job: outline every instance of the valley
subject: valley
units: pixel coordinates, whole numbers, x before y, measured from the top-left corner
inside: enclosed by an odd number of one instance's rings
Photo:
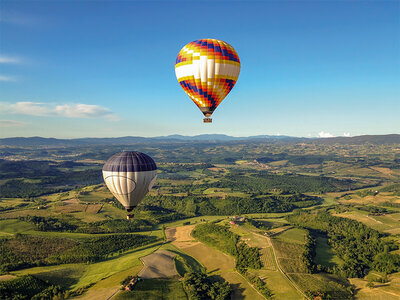
[[[192,299],[192,286],[196,280],[202,280],[208,288],[203,292],[213,299],[218,293],[227,299],[312,299],[316,297],[339,299],[396,299],[400,297],[400,235],[400,150],[397,144],[361,144],[273,143],[233,141],[221,142],[139,143],[134,145],[80,146],[67,147],[51,146],[0,146],[0,177],[0,271],[0,292],[10,298],[18,294],[31,298],[35,295],[51,295],[60,299],[72,298],[85,299]],[[159,173],[157,183],[136,210],[134,220],[126,221],[126,212],[102,183],[101,166],[110,155],[128,147],[148,153],[156,160]],[[123,290],[126,280],[135,276],[142,278],[130,290]],[[342,226],[355,228],[351,233]],[[352,252],[343,251],[351,244]],[[33,287],[29,291],[25,289],[26,283]]]

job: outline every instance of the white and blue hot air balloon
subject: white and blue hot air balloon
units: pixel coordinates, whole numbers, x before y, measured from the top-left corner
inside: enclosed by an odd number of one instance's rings
[[[157,173],[157,167],[153,159],[144,153],[132,151],[125,151],[116,154],[107,160],[103,167],[102,171],[104,180],[109,190],[122,205],[123,205],[129,213],[137,206],[150,190],[156,181]],[[128,219],[134,216],[132,215],[128,215]]]

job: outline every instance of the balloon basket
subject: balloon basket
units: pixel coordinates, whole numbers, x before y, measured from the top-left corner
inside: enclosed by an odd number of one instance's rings
[[[212,118],[204,118],[203,121],[205,123],[212,123]]]
[[[130,220],[134,218],[134,215],[132,214],[130,214],[125,217],[127,218],[125,219]]]

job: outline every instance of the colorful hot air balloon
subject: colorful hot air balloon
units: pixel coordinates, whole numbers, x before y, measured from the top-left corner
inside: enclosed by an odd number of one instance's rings
[[[178,81],[184,90],[205,115],[204,123],[210,123],[213,121],[210,117],[214,111],[231,90],[237,81],[240,71],[240,61],[238,55],[232,46],[223,41],[215,39],[201,39],[191,42],[182,48],[177,57],[175,65],[175,71]]]
[[[104,165],[102,171],[104,180],[109,190],[121,204],[125,207],[128,212],[131,212],[147,194],[155,183],[157,175],[157,167],[153,159],[144,153],[132,151],[126,151],[113,155]],[[128,215],[128,219],[134,215]]]

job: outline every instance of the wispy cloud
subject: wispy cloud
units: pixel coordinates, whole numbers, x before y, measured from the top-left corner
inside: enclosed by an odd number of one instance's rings
[[[343,136],[346,137],[350,137],[351,136],[350,133],[343,133]]]
[[[109,117],[114,114],[107,108],[102,107],[95,105],[80,104],[76,104],[68,105],[70,104],[66,104],[64,105],[58,105],[55,107],[55,111],[60,115],[62,115],[66,117],[75,118],[83,118],[104,117]]]
[[[332,134],[327,132],[322,131],[318,133],[318,137],[323,138],[331,138],[336,136]]]
[[[5,103],[0,103],[0,112],[36,116],[58,116],[70,118],[103,118],[114,121],[118,121],[118,118],[112,111],[107,108],[102,107],[97,105],[79,104],[63,104],[59,105],[50,103],[32,102],[18,102],[13,104]]]
[[[2,55],[0,53],[0,64],[18,64],[22,62],[22,59],[19,57],[12,56],[8,56]]]
[[[12,76],[0,75],[0,81],[9,82],[17,81],[16,80],[16,78]]]
[[[0,127],[7,127],[5,128],[13,127],[20,127],[26,125],[26,124],[27,123],[18,121],[12,120],[0,120]]]
[[[52,115],[53,109],[46,104],[45,103],[29,102],[16,102],[18,103],[8,105],[8,108],[11,113],[28,115],[37,116],[47,116]]]

